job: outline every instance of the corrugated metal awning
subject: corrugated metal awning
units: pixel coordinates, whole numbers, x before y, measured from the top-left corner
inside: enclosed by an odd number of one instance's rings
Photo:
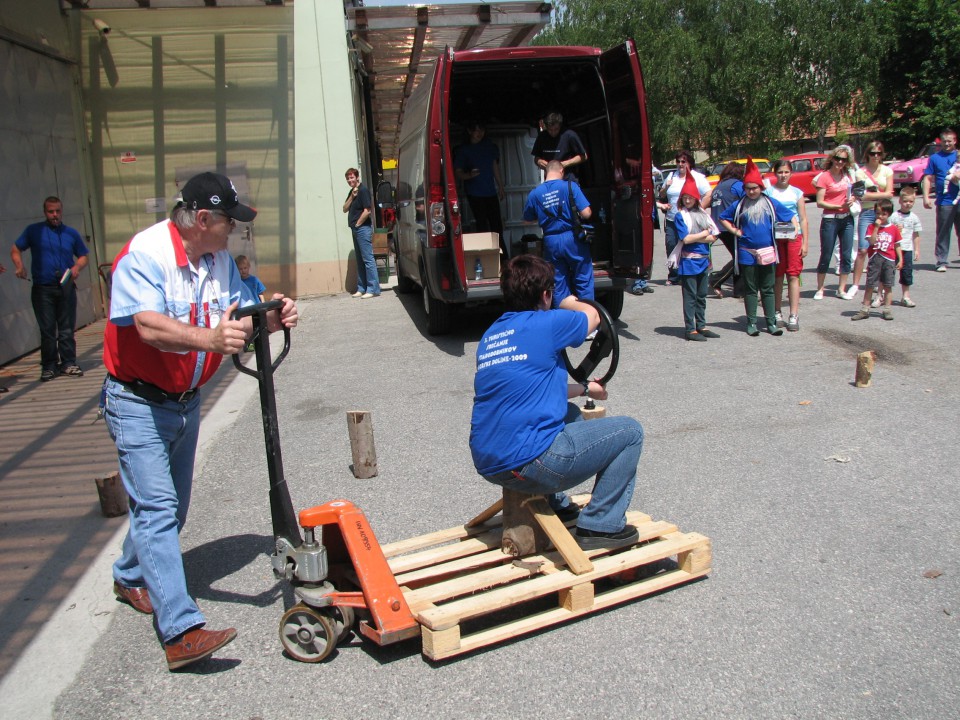
[[[552,4],[543,2],[505,2],[501,3],[366,7],[346,7],[347,29],[363,72],[370,78],[374,129],[383,158],[396,158],[399,135],[406,100],[422,77],[421,64],[436,57],[447,47],[457,50],[476,48],[512,47],[525,45],[549,22]]]

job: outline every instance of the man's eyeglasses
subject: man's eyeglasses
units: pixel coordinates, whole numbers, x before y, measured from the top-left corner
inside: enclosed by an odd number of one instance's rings
[[[217,210],[212,210],[209,212],[213,215],[224,218],[232,227],[236,227],[236,220],[224,212]]]

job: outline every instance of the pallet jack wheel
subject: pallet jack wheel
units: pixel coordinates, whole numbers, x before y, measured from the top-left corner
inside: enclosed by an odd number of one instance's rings
[[[281,618],[279,629],[281,644],[290,656],[301,662],[316,663],[326,658],[335,647],[338,639],[337,622],[327,615],[302,603],[298,603],[287,611]]]
[[[344,641],[351,631],[355,620],[355,612],[352,607],[342,606],[333,606],[321,612],[328,615],[333,622],[338,644]]]

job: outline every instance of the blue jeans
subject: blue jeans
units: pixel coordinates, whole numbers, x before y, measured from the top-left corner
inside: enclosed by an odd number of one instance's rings
[[[155,621],[162,641],[167,642],[186,631],[205,623],[205,619],[187,589],[179,541],[179,533],[185,522],[190,500],[200,417],[200,398],[199,393],[185,403],[171,401],[152,403],[135,395],[109,377],[105,383],[106,398],[105,417],[108,430],[118,449],[121,478],[130,499],[129,530],[123,542],[122,553],[113,566],[113,577],[120,584],[129,587],[146,587],[155,611]]]
[[[644,434],[640,422],[628,417],[606,417],[585,421],[568,423],[542,455],[519,470],[520,478],[497,482],[503,487],[525,493],[550,495],[570,489],[596,475],[591,500],[581,512],[576,526],[592,531],[616,532],[622,529],[626,522],[625,514],[633,495],[637,468],[642,448]],[[552,498],[551,505],[557,507]]]
[[[867,231],[869,227],[876,220],[875,208],[868,208],[862,210],[859,216],[857,227],[858,250],[864,250],[869,247],[869,243],[867,239]]]
[[[674,220],[666,220],[664,226],[666,251],[667,257],[672,253],[679,240],[677,236],[675,223]],[[675,267],[668,269],[668,281],[674,284],[678,284],[679,280]]]
[[[76,342],[74,336],[74,329],[76,322],[76,286],[71,281],[65,289],[59,285],[42,285],[34,284],[31,289],[31,301],[40,331],[41,370],[57,371],[76,363]]]
[[[817,269],[817,274],[827,274],[830,263],[838,237],[840,242],[840,274],[849,274],[852,269],[851,257],[854,238],[854,221],[851,214],[843,217],[824,216],[821,221],[820,232],[821,251]]]
[[[376,264],[373,254],[372,241],[373,230],[371,225],[351,228],[353,238],[357,268],[357,290],[362,293],[370,293],[378,296],[381,292]]]

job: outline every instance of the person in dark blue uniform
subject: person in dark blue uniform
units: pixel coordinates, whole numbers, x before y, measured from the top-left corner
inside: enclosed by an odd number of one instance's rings
[[[589,244],[582,239],[574,237],[573,213],[578,213],[581,220],[590,220],[592,212],[587,199],[576,182],[563,179],[563,167],[560,161],[552,160],[547,166],[546,180],[529,194],[523,213],[524,220],[539,222],[543,232],[544,258],[553,265],[555,272],[555,289],[553,293],[553,307],[568,307],[565,303],[579,299],[594,299],[594,281],[592,261]]]
[[[500,236],[500,243],[505,255],[509,255],[503,239],[503,227],[500,204],[504,197],[503,185],[500,172],[498,147],[486,135],[486,128],[481,122],[471,121],[467,126],[469,141],[457,149],[455,160],[456,177],[464,182],[464,189],[472,213],[476,223],[476,232],[494,232]]]

